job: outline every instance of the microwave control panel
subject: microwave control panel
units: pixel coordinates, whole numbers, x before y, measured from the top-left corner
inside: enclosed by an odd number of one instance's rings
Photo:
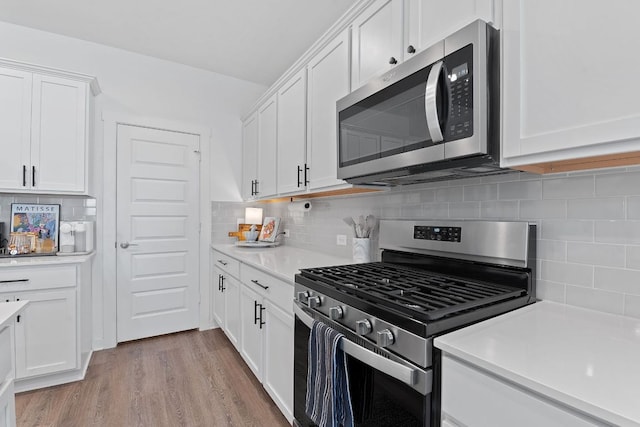
[[[431,226],[414,226],[414,239],[421,240],[448,241],[446,242],[461,242],[461,227]]]
[[[472,44],[465,47],[449,55],[444,59],[447,66],[447,83],[449,87],[449,108],[445,131],[446,135],[445,139],[450,141],[469,137],[473,135],[473,70],[472,55],[473,55]]]

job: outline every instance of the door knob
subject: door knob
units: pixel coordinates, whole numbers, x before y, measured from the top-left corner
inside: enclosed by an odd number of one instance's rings
[[[126,249],[131,246],[137,246],[139,245],[127,242],[122,242],[121,244],[120,242],[120,247],[124,249]]]

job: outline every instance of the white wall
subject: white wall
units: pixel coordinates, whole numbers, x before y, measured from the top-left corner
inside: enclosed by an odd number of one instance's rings
[[[241,166],[241,117],[267,88],[261,85],[198,69],[89,42],[0,22],[0,57],[96,76],[102,90],[96,101],[94,145],[96,188],[102,189],[102,177],[113,177],[114,171],[102,171],[102,157],[104,138],[102,111],[187,124],[211,129],[210,167],[211,171],[211,199],[225,201],[240,200]],[[105,336],[105,323],[115,323],[103,305],[103,288],[114,284],[102,284],[102,253],[98,242],[98,253],[94,263],[93,285],[94,343],[98,347],[113,345],[115,337]],[[98,210],[102,209],[101,194],[99,190],[97,195]],[[98,240],[108,230],[97,229]],[[105,141],[112,145],[116,141]],[[99,229],[102,221],[98,218]]]

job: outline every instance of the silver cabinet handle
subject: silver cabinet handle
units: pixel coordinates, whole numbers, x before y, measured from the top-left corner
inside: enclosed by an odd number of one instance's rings
[[[442,131],[440,127],[437,109],[437,93],[438,81],[443,65],[442,60],[433,65],[429,73],[427,80],[425,92],[425,109],[427,124],[430,133],[431,139],[434,143],[443,141]]]
[[[258,280],[252,279],[251,282],[259,286],[265,290],[266,290],[270,287],[268,286],[262,285]]]
[[[120,247],[124,249],[126,249],[131,246],[138,246],[138,244],[131,243],[127,242],[122,242],[121,244],[120,242]]]
[[[219,259],[216,261],[224,266],[226,266],[228,263],[222,260]]]
[[[343,351],[358,360],[375,369],[401,381],[410,386],[414,387],[420,382],[418,377],[422,372],[412,368],[393,361],[375,353],[343,337],[339,344]],[[294,302],[293,307],[294,314],[309,328],[312,328],[314,319],[306,313],[298,304]],[[421,390],[425,396],[431,390]]]

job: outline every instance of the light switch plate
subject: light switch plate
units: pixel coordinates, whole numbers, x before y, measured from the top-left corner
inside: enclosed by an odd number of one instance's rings
[[[337,235],[336,238],[336,244],[340,246],[346,246],[347,244],[347,236],[345,235]]]

